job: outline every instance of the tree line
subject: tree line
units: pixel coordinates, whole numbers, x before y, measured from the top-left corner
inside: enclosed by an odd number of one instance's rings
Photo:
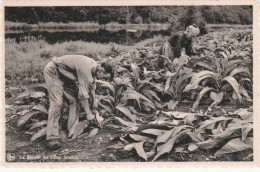
[[[133,23],[137,24],[142,23],[150,23],[154,22],[161,23],[172,23],[172,27],[183,27],[191,22],[199,24],[202,23],[217,24],[221,23],[236,24],[252,24],[253,16],[252,12],[254,7],[250,6],[122,6],[118,7],[114,6],[104,6],[84,7],[79,7],[5,7],[5,21],[20,22],[31,24],[36,24],[40,22],[61,22],[65,23],[72,22],[95,22],[100,24],[104,24],[112,22],[117,22],[121,24],[129,23]]]

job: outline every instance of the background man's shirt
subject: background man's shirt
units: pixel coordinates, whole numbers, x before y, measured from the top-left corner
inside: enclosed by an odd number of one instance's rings
[[[187,36],[183,33],[185,32],[178,32],[168,39],[168,41],[173,51],[173,58],[179,58],[181,56],[181,52],[182,48],[185,48],[186,55],[190,56],[191,55],[195,55],[194,51],[193,53],[192,44],[192,40],[187,38]]]

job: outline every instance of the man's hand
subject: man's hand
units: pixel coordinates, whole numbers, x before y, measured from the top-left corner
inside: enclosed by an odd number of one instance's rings
[[[98,108],[98,101],[95,97],[93,101],[92,107],[94,110]]]
[[[95,118],[95,117],[91,111],[86,115],[86,119],[89,121],[96,119]]]
[[[86,114],[87,121],[88,119],[89,121],[94,119],[95,117],[92,112],[89,106],[89,99],[82,99],[81,102],[83,108]]]

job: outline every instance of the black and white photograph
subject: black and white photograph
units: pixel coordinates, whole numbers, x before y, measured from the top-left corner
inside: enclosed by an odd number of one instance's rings
[[[5,127],[5,159],[6,163],[25,162],[183,162],[254,162],[255,154],[253,143],[254,135],[253,101],[254,97],[253,81],[253,51],[254,30],[253,19],[254,5],[130,5],[114,6],[110,5],[96,6],[15,6],[4,6],[4,37]]]

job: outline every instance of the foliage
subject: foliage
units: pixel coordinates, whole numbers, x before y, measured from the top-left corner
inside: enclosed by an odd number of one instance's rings
[[[171,20],[171,28],[173,28],[173,30],[185,30],[187,26],[191,25],[192,24],[196,24],[199,26],[201,35],[205,34],[208,32],[208,28],[206,26],[207,23],[212,24],[218,24],[222,23],[227,24],[225,23],[232,24],[247,24],[252,23],[252,6],[198,6],[185,6],[183,10],[182,11],[181,10],[179,15]]]
[[[245,109],[241,109],[233,113],[223,111],[224,113],[218,117],[213,117],[212,114],[197,112],[199,113],[173,112],[174,111],[166,112],[160,112],[159,115],[155,121],[151,122],[144,128],[141,126],[136,130],[138,131],[130,132],[119,139],[124,141],[123,142],[119,141],[114,145],[123,144],[126,146],[116,148],[126,151],[131,151],[135,149],[139,156],[145,160],[149,159],[153,161],[157,160],[161,156],[166,153],[181,153],[179,152],[187,153],[197,151],[198,149],[210,151],[215,157],[215,158],[226,154],[253,148],[252,135],[252,121],[253,113],[248,111]],[[136,144],[141,144],[141,146],[135,147]],[[175,114],[180,115],[176,118]],[[153,123],[152,127],[148,125]],[[246,118],[242,117],[246,114]],[[141,154],[137,152],[145,152]],[[163,130],[157,128],[164,128]]]
[[[194,91],[199,92],[196,101],[193,105],[193,109],[197,108],[198,105],[202,97],[210,92],[210,98],[214,101],[209,108],[215,106],[225,99],[230,99],[239,100],[240,104],[244,100],[248,101],[252,101],[252,77],[250,69],[252,69],[252,37],[246,33],[242,39],[234,33],[231,33],[230,37],[224,36],[211,42],[211,44],[206,44],[196,47],[203,55],[199,57],[193,59],[189,61],[189,65],[195,69],[191,77],[191,80],[188,85],[185,86],[184,92],[189,92]],[[203,41],[208,42],[204,40],[212,38],[205,36]],[[221,41],[223,38],[226,42]]]
[[[185,26],[189,21],[190,17],[198,21],[198,20],[194,18],[201,18],[200,21],[208,23],[212,23],[217,24],[221,23],[240,24],[252,24],[252,6],[200,6],[196,7],[182,6],[123,6],[119,7],[113,6],[88,6],[84,7],[5,7],[5,21],[21,22],[26,23],[37,24],[40,22],[48,23],[47,22],[65,23],[72,22],[95,22],[100,24],[104,24],[112,22],[117,22],[121,24],[128,23],[150,23],[154,22],[163,23],[172,22],[170,23],[182,22]],[[198,11],[193,14],[193,10]],[[178,16],[182,16],[179,18],[182,20],[178,20]],[[195,16],[187,16],[191,14]]]
[[[101,60],[111,63],[114,67],[114,81],[96,80],[97,86],[96,94],[98,101],[98,108],[96,112],[97,126],[93,127],[85,118],[85,112],[81,110],[71,130],[67,128],[68,116],[68,102],[64,101],[60,123],[60,130],[65,140],[79,138],[84,136],[91,137],[98,133],[99,128],[107,127],[114,128],[122,132],[116,144],[108,147],[128,152],[133,151],[145,161],[155,161],[165,154],[172,153],[190,153],[198,151],[208,151],[214,158],[227,154],[244,150],[252,150],[253,124],[253,115],[252,108],[241,108],[234,112],[221,109],[218,114],[214,113],[217,109],[216,105],[231,98],[240,100],[240,102],[251,101],[252,94],[252,33],[248,32],[228,32],[220,34],[213,33],[197,38],[195,47],[196,51],[200,53],[200,57],[189,57],[184,54],[179,58],[171,62],[166,58],[158,54],[159,48],[156,44],[131,51],[110,54]],[[19,118],[17,126],[32,135],[31,141],[35,141],[46,134],[47,116],[49,106],[47,90],[41,85],[28,89],[17,97],[12,114]],[[175,111],[177,107],[187,99],[195,102],[191,112]],[[205,111],[196,109],[204,99],[206,95],[213,100],[213,104]]]
[[[206,22],[204,17],[202,14],[202,8],[201,6],[197,6],[195,7],[191,6],[189,7],[185,7],[185,8],[184,12],[183,10],[180,16],[178,16],[176,20],[171,23],[173,29],[176,30],[185,30],[189,25],[196,24],[200,29],[200,34],[202,35],[207,33],[206,24]]]

